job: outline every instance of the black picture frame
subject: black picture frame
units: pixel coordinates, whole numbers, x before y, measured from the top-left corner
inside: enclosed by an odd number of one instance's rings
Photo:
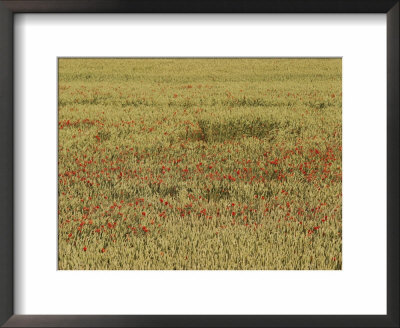
[[[399,160],[399,0],[208,0],[196,1],[174,0],[59,0],[32,0],[28,1],[10,0],[0,0],[0,192],[0,324],[6,327],[134,327],[167,326],[186,327],[211,326],[228,327],[399,327]],[[13,73],[13,22],[15,13],[385,13],[387,17],[387,315],[253,315],[249,316],[209,315],[116,315],[14,315],[13,297],[14,273],[13,265],[14,179],[14,148]]]

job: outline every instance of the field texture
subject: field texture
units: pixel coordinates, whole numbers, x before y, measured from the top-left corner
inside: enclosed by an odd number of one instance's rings
[[[59,226],[59,270],[109,269],[146,270],[339,270],[342,264],[342,106],[341,59],[59,59]]]

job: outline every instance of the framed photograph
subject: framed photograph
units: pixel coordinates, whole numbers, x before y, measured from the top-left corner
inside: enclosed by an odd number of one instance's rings
[[[399,5],[398,1],[247,1],[186,3],[182,1],[89,1],[4,1],[0,1],[1,141],[0,175],[2,213],[0,223],[0,323],[5,327],[60,327],[218,326],[315,327],[349,326],[399,327],[399,288],[398,284],[399,232]]]

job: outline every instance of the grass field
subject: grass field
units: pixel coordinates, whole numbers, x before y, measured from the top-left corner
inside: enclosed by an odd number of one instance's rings
[[[59,59],[59,225],[59,270],[97,269],[150,270],[339,270],[342,264],[342,109],[341,59]]]

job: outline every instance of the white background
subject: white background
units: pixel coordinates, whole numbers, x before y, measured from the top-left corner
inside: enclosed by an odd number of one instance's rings
[[[129,15],[100,15],[20,14],[15,17],[15,219],[15,314],[386,314],[386,17],[382,15]],[[57,73],[57,59],[61,56],[145,56],[261,56],[343,57],[343,271],[57,271]]]

